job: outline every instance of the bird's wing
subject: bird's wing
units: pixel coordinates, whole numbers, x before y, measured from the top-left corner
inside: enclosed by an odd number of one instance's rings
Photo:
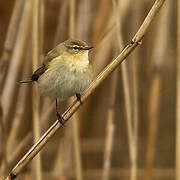
[[[47,69],[48,63],[54,59],[55,58],[59,56],[59,54],[55,48],[53,50],[49,51],[45,57],[43,64],[43,65],[34,72],[31,78],[32,81],[37,81],[41,74],[42,75]]]
[[[53,49],[47,53],[47,54],[43,63],[45,65],[46,65],[52,60],[60,55],[59,52],[58,53],[55,47],[54,49]]]
[[[34,72],[31,78],[32,81],[37,81],[40,76],[41,75],[46,71],[49,63],[51,61],[55,58],[59,56],[60,55],[58,51],[57,52],[58,46],[55,46],[57,47],[48,52],[46,56],[45,57],[44,62],[43,60],[43,65]]]

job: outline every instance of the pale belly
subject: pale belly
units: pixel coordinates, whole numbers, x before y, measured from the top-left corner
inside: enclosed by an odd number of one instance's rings
[[[74,71],[70,71],[66,68],[61,69],[57,68],[57,69],[54,68],[42,74],[38,80],[38,84],[39,90],[41,95],[45,95],[49,96],[54,99],[57,98],[60,100],[64,100],[76,94],[76,93],[80,93],[81,94],[89,85],[92,81],[92,73],[91,68],[86,68],[82,70],[78,71],[79,70]]]

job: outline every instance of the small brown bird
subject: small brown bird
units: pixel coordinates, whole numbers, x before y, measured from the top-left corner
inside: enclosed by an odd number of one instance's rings
[[[58,107],[57,98],[61,101],[66,99],[76,94],[77,99],[81,102],[81,94],[89,85],[92,81],[93,76],[92,67],[89,63],[89,59],[88,54],[89,50],[93,48],[92,46],[88,46],[84,41],[71,39],[63,42],[58,45],[46,55],[45,59],[43,63],[33,74],[30,79],[24,80],[18,83],[29,83],[34,81],[38,83],[38,87],[41,95],[45,95],[49,96],[54,99],[56,99],[56,114],[59,121],[63,126],[64,120],[58,111]]]

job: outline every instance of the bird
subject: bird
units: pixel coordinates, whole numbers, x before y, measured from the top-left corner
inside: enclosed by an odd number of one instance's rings
[[[58,111],[58,100],[61,101],[65,100],[74,95],[75,95],[78,101],[82,104],[81,99],[81,95],[84,90],[89,86],[93,79],[93,70],[92,66],[89,61],[89,50],[94,47],[90,46],[85,42],[81,40],[73,39],[69,39],[59,44],[46,55],[42,64],[32,75],[29,79],[19,81],[19,83],[28,83],[37,82],[40,95],[47,96],[56,101],[56,116],[60,123],[64,126],[64,120],[62,116]]]

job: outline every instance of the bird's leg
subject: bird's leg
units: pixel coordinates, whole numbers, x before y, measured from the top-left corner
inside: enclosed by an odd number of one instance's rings
[[[76,96],[77,100],[81,103],[79,104],[82,104],[81,98],[81,94],[77,93],[76,92]]]
[[[64,120],[60,113],[58,111],[58,103],[56,98],[56,116],[59,121],[60,122],[63,127],[64,125]]]

